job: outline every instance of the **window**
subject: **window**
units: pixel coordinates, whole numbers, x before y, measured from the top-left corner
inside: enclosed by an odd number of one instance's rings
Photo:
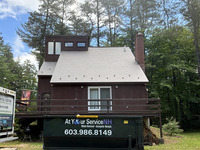
[[[113,98],[110,96],[112,95],[111,92],[111,87],[109,86],[103,86],[101,87],[88,87],[88,99],[95,100],[101,99],[101,101],[88,101],[88,110],[95,110],[93,111],[98,110],[107,110],[107,102],[108,102],[109,105],[113,104],[112,103],[111,101],[104,101],[105,100]],[[111,108],[113,107],[109,107],[109,110],[113,109]]]
[[[61,42],[56,42],[55,47],[55,54],[59,55],[61,51]]]
[[[65,47],[73,47],[73,42],[65,42]]]
[[[77,45],[77,47],[86,47],[86,43],[84,42],[78,42]]]
[[[48,42],[48,54],[54,54],[54,42]]]

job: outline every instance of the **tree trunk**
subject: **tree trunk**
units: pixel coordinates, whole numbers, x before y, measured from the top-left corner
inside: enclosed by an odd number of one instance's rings
[[[99,27],[100,29],[99,21],[100,16],[99,15],[99,1],[97,0],[97,5],[96,10],[97,8],[96,12],[97,10],[97,47],[100,47],[100,39],[99,41],[100,38],[100,34],[99,36],[100,32],[100,31]]]

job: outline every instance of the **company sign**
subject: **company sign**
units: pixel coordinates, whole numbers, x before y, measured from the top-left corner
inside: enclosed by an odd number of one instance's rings
[[[119,118],[121,117],[115,118],[117,117],[111,118],[113,117],[100,116],[97,118],[78,118],[76,116],[72,117],[58,117],[48,118],[50,117],[45,118],[44,123],[45,130],[44,133],[45,136],[57,136],[82,137],[87,136],[96,137],[94,136],[103,137],[126,137],[131,133],[133,136],[135,132],[136,120],[131,118]]]
[[[12,128],[13,120],[13,111],[14,107],[13,109],[14,103],[13,105],[14,101],[14,98],[11,96],[5,95],[1,95],[0,93],[0,132],[3,132],[5,130],[10,130]]]

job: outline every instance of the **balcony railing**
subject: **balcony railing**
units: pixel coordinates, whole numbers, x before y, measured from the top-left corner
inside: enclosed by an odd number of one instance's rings
[[[159,115],[161,111],[160,106],[160,100],[158,99],[138,98],[135,98],[131,99],[108,99],[104,100],[90,99],[91,100],[85,99],[61,99],[39,100],[21,101],[17,100],[16,103],[16,117],[42,117],[45,115],[68,115],[87,114],[116,115],[132,115],[153,116],[159,116]]]

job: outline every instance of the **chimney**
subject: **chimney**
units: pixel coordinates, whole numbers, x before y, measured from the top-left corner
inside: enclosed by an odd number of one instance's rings
[[[135,58],[136,60],[143,70],[145,73],[145,69],[144,56],[144,37],[142,33],[138,33],[136,36],[135,43]]]

